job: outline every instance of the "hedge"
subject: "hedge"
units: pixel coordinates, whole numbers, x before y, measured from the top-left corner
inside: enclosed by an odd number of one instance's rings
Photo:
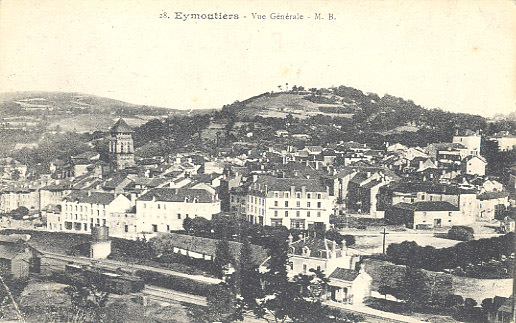
[[[203,296],[207,297],[215,285],[208,283],[198,281],[183,277],[159,273],[153,271],[145,270],[137,270],[136,275],[142,278],[145,282],[147,284],[183,292],[196,295]]]

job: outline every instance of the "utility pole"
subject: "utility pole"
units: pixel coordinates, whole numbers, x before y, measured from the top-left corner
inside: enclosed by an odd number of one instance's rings
[[[383,230],[384,231],[379,233],[383,235],[383,255],[385,255],[386,249],[386,235],[390,234],[386,232],[386,228],[384,226]]]

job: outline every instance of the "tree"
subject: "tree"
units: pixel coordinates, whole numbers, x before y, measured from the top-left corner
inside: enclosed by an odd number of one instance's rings
[[[207,298],[208,306],[208,315],[211,322],[231,322],[243,320],[242,312],[235,294],[230,287],[224,283],[220,283],[212,288]]]
[[[72,311],[67,315],[71,316],[66,321],[81,322],[88,319],[96,322],[100,322],[105,312],[106,305],[109,298],[109,293],[102,290],[102,284],[95,275],[83,276],[85,275],[68,275],[67,280],[69,281],[69,285],[64,289],[71,299]]]
[[[183,220],[183,224],[182,225],[185,231],[187,231],[187,233],[190,233],[192,229],[192,219],[188,217],[187,217]]]
[[[233,262],[231,254],[229,249],[229,245],[226,237],[222,237],[222,238],[218,240],[216,247],[214,263],[214,271],[216,275],[219,279],[222,279],[229,265]]]
[[[29,209],[23,206],[21,206],[16,209],[11,211],[10,214],[13,218],[14,219],[18,220],[22,220],[23,218],[29,214]]]
[[[258,266],[254,264],[252,257],[252,249],[246,232],[241,238],[242,242],[240,250],[239,261],[238,279],[237,280],[238,284],[237,289],[242,297],[243,307],[247,310],[254,311],[257,307],[256,300],[262,296],[260,277],[258,270]]]
[[[393,294],[396,298],[404,301],[408,304],[410,309],[423,305],[427,303],[430,297],[430,293],[427,287],[425,276],[421,270],[408,266],[406,266],[404,275],[401,278],[397,285],[393,290]]]
[[[190,229],[195,235],[199,235],[206,234],[211,232],[211,222],[205,218],[203,217],[196,217],[191,220],[190,225]]]

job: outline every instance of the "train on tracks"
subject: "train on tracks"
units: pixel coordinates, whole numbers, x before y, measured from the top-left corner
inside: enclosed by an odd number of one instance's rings
[[[122,295],[141,291],[146,286],[142,278],[137,276],[130,272],[119,269],[114,271],[92,265],[86,265],[70,262],[65,267],[65,271],[62,280],[72,280],[74,276],[82,276],[88,281],[92,282],[103,291]]]

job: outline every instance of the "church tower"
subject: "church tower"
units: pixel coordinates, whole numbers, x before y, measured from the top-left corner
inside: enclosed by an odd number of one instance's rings
[[[111,158],[114,168],[118,170],[133,166],[135,165],[134,158],[134,148],[132,136],[133,131],[131,127],[130,127],[121,117],[110,130],[111,136],[109,146],[109,150]]]

